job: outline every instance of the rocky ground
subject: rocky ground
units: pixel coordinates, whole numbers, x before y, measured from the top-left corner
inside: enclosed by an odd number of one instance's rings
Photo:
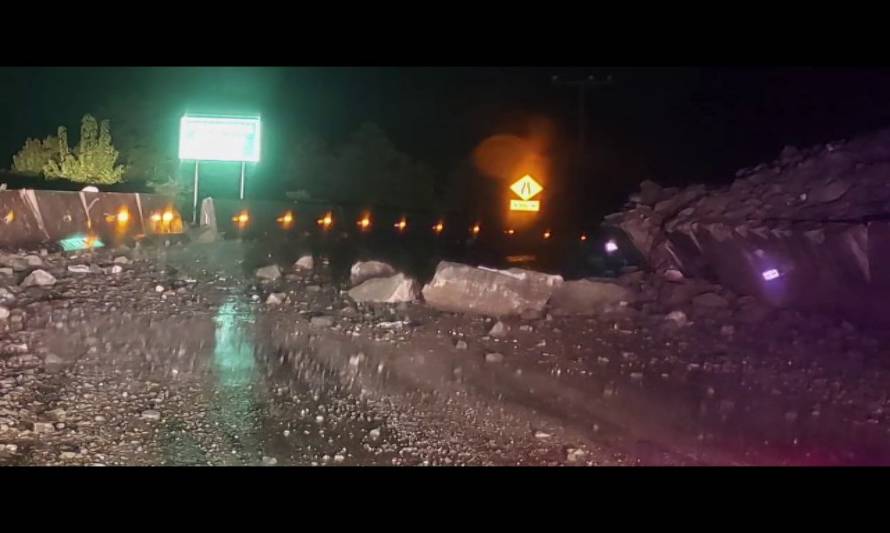
[[[322,260],[306,269],[246,243],[231,241],[197,245],[146,246],[81,254],[7,251],[0,259],[0,465],[370,465],[889,464],[887,335],[825,316],[773,310],[715,287],[674,274],[627,273],[619,285],[634,295],[625,302],[583,314],[565,297],[546,309],[500,320],[438,309],[418,301],[395,303],[356,302],[344,286],[332,283]],[[392,287],[371,287],[400,294],[417,290],[399,279]],[[281,267],[256,273],[254,267],[274,263]],[[600,294],[572,284],[576,294]]]

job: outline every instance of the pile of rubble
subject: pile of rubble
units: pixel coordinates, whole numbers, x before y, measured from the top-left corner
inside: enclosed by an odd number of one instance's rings
[[[890,222],[886,222],[890,209],[890,129],[856,139],[830,143],[802,150],[787,146],[775,161],[738,171],[732,184],[711,189],[699,184],[682,189],[664,188],[650,181],[642,182],[640,192],[632,196],[625,210],[605,217],[605,224],[622,229],[656,272],[675,269],[689,276],[708,278],[777,307],[836,309],[859,318],[871,318],[878,299],[890,289],[890,276],[883,274],[882,264],[890,258]]]

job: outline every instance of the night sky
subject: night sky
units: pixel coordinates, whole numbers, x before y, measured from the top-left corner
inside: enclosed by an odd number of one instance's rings
[[[255,171],[273,182],[289,143],[300,136],[315,135],[337,141],[368,120],[379,124],[401,150],[433,166],[442,177],[453,173],[485,137],[500,133],[527,134],[531,119],[546,118],[554,123],[554,154],[563,184],[575,202],[602,213],[618,208],[621,199],[647,177],[665,184],[729,181],[738,168],[773,159],[785,144],[806,146],[890,126],[890,69],[786,68],[555,68],[438,67],[358,68],[6,68],[0,69],[0,112],[5,126],[0,131],[0,166],[7,167],[27,136],[44,137],[62,123],[77,132],[80,115],[96,110],[125,94],[150,99],[158,112],[175,119],[185,111],[261,113],[264,119],[264,163]],[[581,176],[568,165],[577,137],[578,91],[551,84],[554,73],[565,79],[612,74],[613,85],[589,92],[587,103],[589,170]]]

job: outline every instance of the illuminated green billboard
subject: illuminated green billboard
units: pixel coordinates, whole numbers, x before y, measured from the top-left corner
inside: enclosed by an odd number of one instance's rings
[[[260,118],[212,116],[192,116],[186,115],[181,118],[179,153],[179,158],[183,160],[208,161],[258,162],[260,157]]]

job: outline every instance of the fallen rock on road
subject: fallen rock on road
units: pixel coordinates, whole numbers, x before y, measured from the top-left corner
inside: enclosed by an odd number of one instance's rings
[[[400,273],[390,277],[369,279],[348,291],[349,296],[357,302],[391,303],[410,302],[419,298],[419,289],[416,281]]]
[[[466,312],[501,317],[499,316],[518,315],[530,311],[542,312],[555,288],[562,284],[562,277],[517,269],[501,271],[470,266],[446,261],[441,261],[438,266],[434,277],[422,290],[423,297],[430,306],[440,310],[456,312]]]

